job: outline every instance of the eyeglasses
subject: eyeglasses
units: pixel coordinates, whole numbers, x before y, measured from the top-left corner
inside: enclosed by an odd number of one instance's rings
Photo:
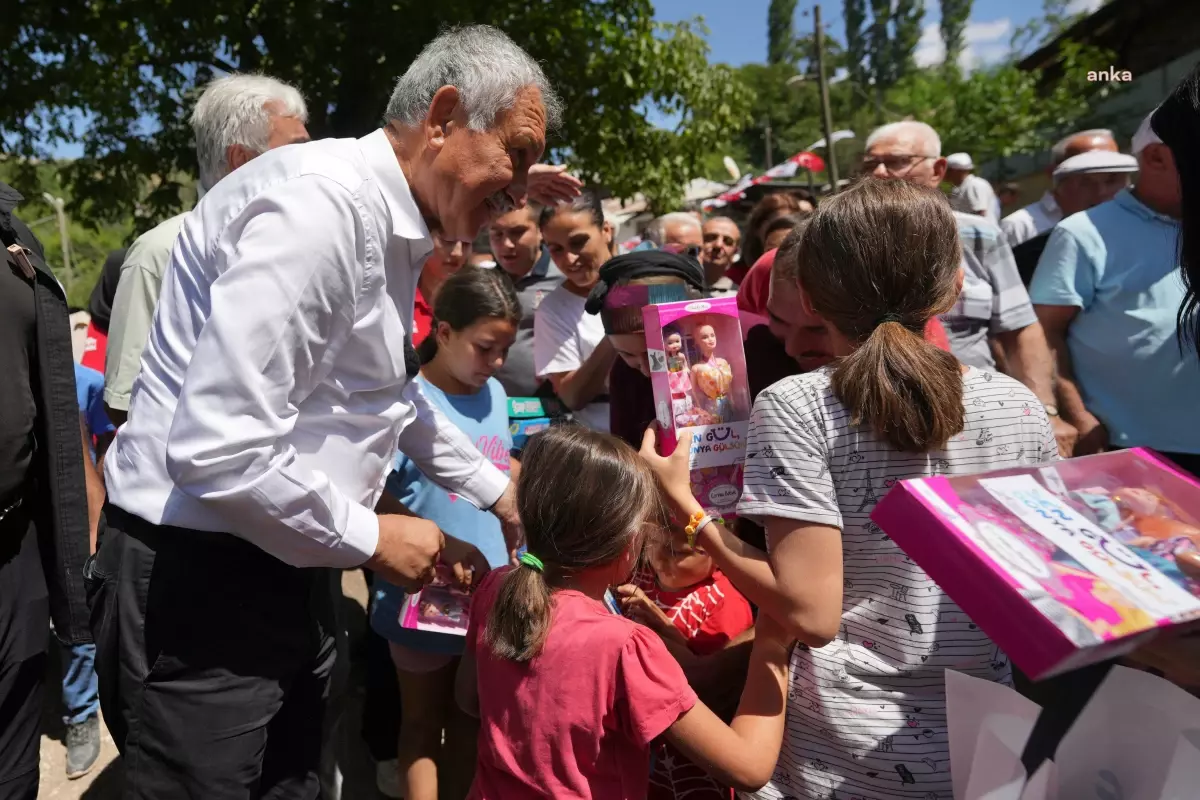
[[[904,174],[922,161],[939,158],[935,156],[914,154],[890,154],[885,156],[875,157],[865,156],[860,163],[860,173],[868,174],[873,172],[882,164],[889,175],[898,176]]]

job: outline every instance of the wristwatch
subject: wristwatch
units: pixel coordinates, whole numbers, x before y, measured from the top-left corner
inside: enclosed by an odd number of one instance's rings
[[[1048,416],[1053,417],[1058,417],[1060,416],[1058,407],[1054,404],[1043,404],[1046,412]]]

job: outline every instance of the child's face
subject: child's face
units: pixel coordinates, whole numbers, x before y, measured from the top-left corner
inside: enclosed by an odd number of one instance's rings
[[[504,318],[483,318],[461,331],[453,331],[446,322],[438,323],[438,352],[436,358],[445,362],[448,371],[460,382],[476,390],[482,388],[504,363],[516,335],[516,325]]]
[[[660,585],[666,590],[680,590],[701,582],[712,574],[714,566],[712,557],[700,546],[688,547],[686,534],[683,529],[673,527],[668,538],[657,546],[650,549],[649,560]]]
[[[677,333],[672,333],[665,339],[665,347],[667,355],[673,357],[679,354],[682,349],[682,344],[681,335]]]

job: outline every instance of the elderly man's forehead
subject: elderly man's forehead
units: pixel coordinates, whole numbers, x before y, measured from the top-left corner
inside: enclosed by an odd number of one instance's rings
[[[739,230],[736,224],[733,220],[727,217],[715,217],[704,222],[703,227],[705,231],[724,228],[736,234]]]
[[[868,149],[868,153],[877,154],[893,153],[902,154],[921,154],[926,146],[925,137],[918,131],[902,131],[882,138],[872,143]]]

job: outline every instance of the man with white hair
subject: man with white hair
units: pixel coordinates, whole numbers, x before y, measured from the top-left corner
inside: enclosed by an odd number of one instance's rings
[[[1020,277],[1011,250],[997,226],[978,215],[955,212],[963,253],[963,287],[955,306],[941,317],[954,354],[963,364],[991,370],[997,367],[992,345],[1003,355],[1003,370],[1026,385],[1040,399],[1051,419],[1061,451],[1068,456],[1074,441],[1075,430],[1060,418],[1054,391],[1052,355]],[[931,188],[939,187],[946,173],[946,159],[940,156],[941,140],[931,126],[917,121],[903,121],[879,127],[867,139],[860,171],[883,179],[899,179]]]
[[[316,797],[323,696],[332,664],[331,608],[325,569],[365,565],[390,583],[415,591],[431,579],[440,560],[467,581],[490,567],[478,550],[417,517],[382,491],[398,447],[446,490],[500,518],[511,549],[521,542],[508,454],[499,465],[486,457],[410,382],[420,367],[411,342],[415,291],[422,264],[439,240],[469,244],[490,220],[525,203],[529,169],[543,154],[547,126],[557,122],[562,106],[538,64],[500,31],[480,25],[447,30],[426,46],[395,85],[381,128],[360,139],[321,140],[265,153],[219,182],[185,220],[172,254],[124,428],[105,463],[108,494],[102,546],[95,560],[94,632],[110,672],[100,672],[104,714],[126,758],[126,798]]]
[[[698,217],[688,212],[670,212],[652,220],[646,231],[646,238],[659,248],[674,246],[684,250],[694,247],[698,249],[703,245],[702,225]]]
[[[1133,189],[1123,189],[1111,200],[1066,218],[1053,229],[1029,289],[1057,360],[1059,391],[1064,416],[1079,429],[1078,455],[1101,452],[1112,447],[1150,447],[1164,453],[1186,470],[1200,475],[1200,428],[1194,424],[1194,402],[1200,394],[1200,367],[1193,353],[1179,348],[1177,314],[1186,290],[1180,276],[1178,245],[1182,204],[1180,185],[1172,152],[1151,129],[1149,114],[1132,141],[1140,172]]]
[[[945,180],[953,186],[949,196],[950,205],[955,211],[981,216],[994,223],[998,222],[997,214],[998,202],[990,183],[986,180],[973,174],[975,168],[972,157],[964,151],[947,156]]]
[[[1049,231],[1066,216],[1060,206],[1056,187],[1046,191],[1038,201],[1014,212],[1001,220],[1000,226],[1012,248],[1026,241]],[[1066,160],[1087,152],[1098,151],[1117,153],[1119,149],[1111,131],[1106,129],[1091,129],[1070,134],[1057,142],[1051,149],[1052,162],[1048,170],[1051,174]]]
[[[1066,159],[1055,169],[1053,176],[1056,205],[1067,217],[1113,199],[1119,191],[1127,186],[1130,175],[1138,171],[1138,160],[1133,156],[1102,150],[1094,150]],[[1029,286],[1040,258],[1049,240],[1051,229],[1013,247],[1014,256],[1024,285]]]
[[[294,87],[266,75],[238,74],[218,78],[207,85],[191,115],[199,167],[199,191],[208,191],[223,177],[269,149],[310,140],[306,129],[307,109],[301,94]],[[157,304],[163,276],[174,242],[188,211],[167,219],[138,238],[126,253],[112,306],[106,355],[104,401],[111,421],[118,426],[123,424],[129,409],[130,397]]]

